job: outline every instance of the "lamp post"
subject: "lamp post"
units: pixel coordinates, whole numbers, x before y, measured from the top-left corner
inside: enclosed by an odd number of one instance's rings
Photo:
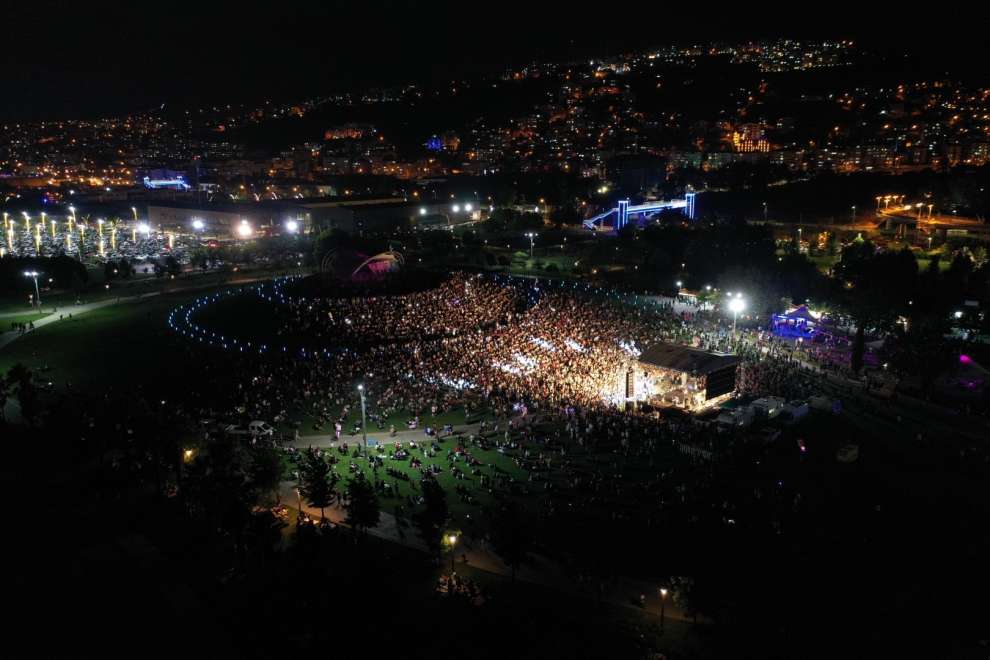
[[[38,277],[40,273],[36,271],[25,271],[24,275],[33,279],[36,293],[35,297],[37,309],[40,311],[41,305],[40,294],[40,290],[38,284]]]
[[[530,239],[530,259],[533,259],[533,255],[535,238],[538,235],[534,232],[528,232],[524,235]]]
[[[454,563],[455,561],[455,548],[458,538],[456,534],[450,534],[447,538],[451,551],[451,570],[453,574],[455,567]]]
[[[852,223],[855,224],[856,220],[856,206],[852,204],[851,210],[852,214],[851,212]]]
[[[665,619],[665,602],[669,591],[665,588],[660,588],[659,591],[661,599],[660,626],[661,635],[664,631]]]
[[[736,332],[737,318],[739,313],[745,309],[745,303],[740,294],[736,294],[736,297],[731,300],[729,304],[729,308],[733,313],[733,333],[735,336]]]
[[[364,451],[367,455],[368,448],[366,428],[366,404],[364,386],[363,384],[359,384],[357,388],[359,392],[361,404],[362,424],[362,431]]]
[[[767,203],[765,200],[762,205],[763,207],[763,212],[764,222],[766,222],[768,218],[768,208]]]

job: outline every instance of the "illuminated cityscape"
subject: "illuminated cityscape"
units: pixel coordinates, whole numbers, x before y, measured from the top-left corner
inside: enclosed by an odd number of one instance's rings
[[[985,657],[990,448],[990,52],[983,17],[863,8],[606,6],[368,2],[102,6],[40,1],[6,8],[0,143],[0,426],[14,521],[9,545],[10,657],[168,656],[273,657],[321,652],[346,658],[687,658]]]

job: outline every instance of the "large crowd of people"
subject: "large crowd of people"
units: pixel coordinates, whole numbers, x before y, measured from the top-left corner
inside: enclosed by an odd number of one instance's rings
[[[301,334],[323,341],[350,343],[377,343],[454,336],[466,329],[490,327],[509,318],[515,307],[516,299],[513,289],[499,286],[486,278],[456,273],[435,288],[400,296],[336,297],[290,299],[287,303],[286,333]]]
[[[238,385],[238,407],[252,418],[280,421],[301,405],[316,432],[346,432],[342,421],[352,418],[357,402],[355,383],[364,383],[369,423],[383,430],[397,414],[430,415],[461,406],[509,411],[521,407],[546,414],[576,410],[584,414],[610,414],[623,408],[625,372],[641,351],[661,341],[736,353],[742,358],[736,388],[753,396],[776,395],[789,400],[808,396],[815,391],[815,375],[796,354],[792,344],[759,330],[734,330],[715,311],[685,311],[665,300],[631,301],[557,284],[528,280],[500,281],[483,277],[456,274],[438,288],[412,295],[358,299],[297,300],[288,304],[291,332],[310,331],[325,339],[370,335],[383,341],[346,350],[257,362],[251,371],[253,378]],[[391,333],[408,341],[385,341]],[[635,413],[621,413],[620,418],[631,418]]]

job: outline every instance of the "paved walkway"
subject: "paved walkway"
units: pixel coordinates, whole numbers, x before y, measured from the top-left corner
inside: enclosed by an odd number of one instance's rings
[[[68,318],[70,314],[74,317],[89,311],[112,305],[137,302],[150,297],[158,296],[161,292],[155,292],[118,298],[110,298],[97,302],[75,305],[69,305],[59,308],[58,311],[33,321],[33,329],[23,332],[12,330],[0,334],[0,349],[22,337],[50,324],[55,323]]]
[[[518,580],[551,588],[559,592],[591,599],[596,599],[597,581],[579,582],[556,562],[542,555],[534,555],[532,561],[518,568],[516,576]],[[601,596],[602,600],[617,605],[639,608],[631,604],[642,594],[646,596],[646,611],[659,616],[660,610],[658,586],[626,578],[618,578],[613,582],[605,584]],[[476,569],[507,578],[511,576],[511,571],[483,540],[472,541],[463,535],[456,549],[456,564],[466,564]],[[379,525],[368,532],[374,536],[424,552],[429,552],[411,520],[404,520],[401,525],[395,515],[382,510]],[[319,519],[321,511],[301,502],[294,481],[284,481],[280,487],[280,498],[284,504],[299,508],[312,518]],[[382,444],[426,440],[423,429],[398,431],[393,438],[387,433],[369,432],[368,438]],[[310,447],[336,447],[339,443],[333,435],[302,436],[285,444],[302,449]],[[686,621],[694,620],[668,599],[665,608],[665,617]],[[344,525],[346,511],[338,505],[325,510],[325,517],[334,523]],[[455,425],[455,432],[465,435],[477,433],[479,424]],[[362,437],[344,434],[339,442],[345,442],[351,447],[361,445]],[[390,506],[391,500],[382,500],[383,509]]]
[[[67,305],[63,307],[57,307],[58,311],[33,321],[34,329],[23,333],[15,330],[9,330],[0,334],[0,350],[14,341],[30,334],[35,330],[68,317],[70,313],[74,317],[89,311],[112,305],[134,303],[165,294],[194,291],[204,289],[233,286],[269,279],[275,276],[270,273],[259,276],[249,276],[230,280],[226,282],[204,284],[192,282],[189,286],[170,287],[167,291],[161,290],[107,299],[91,303],[76,305]],[[10,317],[22,315],[29,312],[8,313]],[[0,327],[2,327],[2,319],[6,314],[2,314],[0,318]]]

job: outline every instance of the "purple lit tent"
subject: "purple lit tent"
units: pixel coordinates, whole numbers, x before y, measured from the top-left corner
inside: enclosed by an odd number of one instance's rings
[[[777,336],[811,338],[818,332],[821,319],[813,314],[806,305],[801,305],[785,313],[774,315],[772,321],[773,331]]]

